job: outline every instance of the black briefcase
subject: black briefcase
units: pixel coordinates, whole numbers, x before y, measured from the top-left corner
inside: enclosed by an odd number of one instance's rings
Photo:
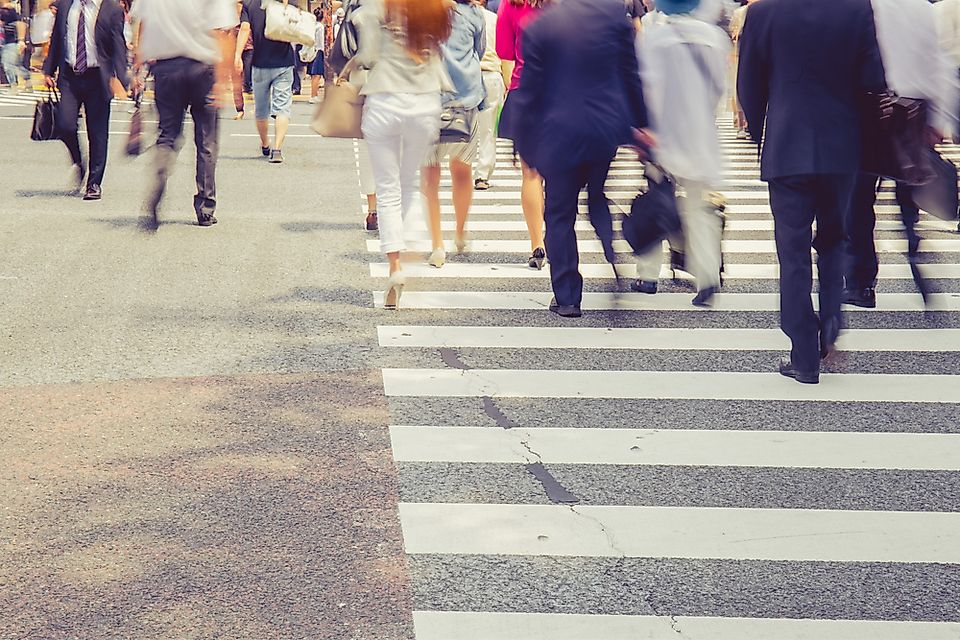
[[[928,106],[924,100],[902,97],[890,92],[868,94],[861,99],[860,114],[862,129],[861,172],[884,177],[909,185],[923,185],[934,178],[926,150],[926,138]]]
[[[679,233],[682,227],[677,201],[675,180],[658,166],[650,163],[645,171],[648,184],[647,190],[639,195],[632,203],[631,212],[623,221],[623,235],[637,256],[645,253],[669,236]]]
[[[52,91],[49,95],[36,104],[31,135],[31,140],[38,141],[49,141],[58,139],[57,130],[57,122],[59,110],[59,95],[56,91]]]
[[[923,185],[914,188],[912,197],[917,207],[930,214],[943,220],[950,221],[958,221],[958,209],[960,209],[960,197],[958,197],[958,171],[955,164],[941,155],[935,149],[928,149],[926,153],[931,167],[935,175],[934,179]]]

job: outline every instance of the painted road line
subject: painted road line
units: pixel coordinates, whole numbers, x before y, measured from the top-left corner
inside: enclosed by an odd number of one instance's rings
[[[788,401],[960,404],[960,376],[921,374],[824,374],[819,385],[802,385],[776,373],[727,372],[639,371],[627,370],[609,371],[478,369],[383,369],[386,396],[421,397],[472,397],[563,398]]]
[[[497,264],[448,262],[441,270],[424,263],[404,265],[404,272],[409,278],[440,279],[514,279],[544,280],[550,278],[550,264],[545,265],[543,270],[530,269],[526,264]],[[725,264],[725,280],[775,280],[779,278],[779,266],[775,264],[736,264]],[[934,263],[919,266],[922,273],[927,279],[960,279],[960,264]],[[881,264],[879,270],[879,280],[913,280],[909,264]],[[614,280],[613,269],[607,264],[580,264],[579,272],[586,279],[597,279]],[[371,277],[382,278],[389,277],[388,263],[371,263],[369,267]],[[635,277],[634,268],[628,264],[617,265],[620,277]],[[664,265],[659,276],[663,279],[673,278],[673,273]],[[693,281],[693,276],[678,270],[676,279]],[[459,260],[454,255],[450,260]]]
[[[614,640],[671,640],[678,638],[690,640],[957,640],[960,636],[960,622],[944,622],[753,618],[613,615],[432,611],[413,611],[414,628],[417,640],[578,640],[591,639]]]
[[[924,563],[960,564],[960,513],[895,512],[770,509],[597,506],[507,505],[400,503],[399,508],[407,554],[507,555],[512,556],[670,558],[781,561]]]
[[[789,348],[789,339],[778,329],[647,328],[539,327],[509,326],[378,326],[378,334],[380,347],[425,348],[455,347],[459,348],[562,349],[618,350],[768,351],[782,351]],[[840,337],[838,346],[842,351],[859,352],[960,352],[960,329],[866,329],[845,331]]]
[[[513,253],[530,254],[530,240],[493,240],[471,239],[470,250],[474,253]],[[749,254],[771,254],[776,253],[775,241],[771,240],[723,240],[722,249],[724,253]],[[922,253],[953,253],[960,252],[960,239],[926,239],[921,242],[919,250]],[[878,239],[876,243],[876,250],[881,253],[906,253],[908,241],[899,239]],[[602,253],[602,247],[599,240],[582,239],[577,243],[580,253]],[[432,248],[431,242],[425,239],[407,243],[406,251],[430,252]],[[630,253],[631,249],[626,241],[616,239],[613,244],[614,250],[620,253]],[[380,240],[368,239],[367,250],[371,252],[380,252]]]
[[[648,466],[679,466],[939,471],[960,471],[960,434],[888,433],[854,433],[779,431],[679,430],[576,428],[528,428],[494,429],[477,427],[427,426],[392,426],[390,430],[394,459],[398,462],[517,464],[524,463]]]
[[[632,293],[591,293],[583,293],[582,309],[586,311],[616,310],[621,311],[667,311],[700,313],[723,312],[779,312],[779,293],[719,293],[711,309],[692,306],[690,293],[660,293],[652,296]],[[403,309],[452,309],[529,310],[547,311],[552,295],[548,292],[531,292],[501,291],[481,292],[459,291],[411,291],[403,295]],[[960,293],[930,294],[928,308],[924,308],[922,300],[918,294],[887,293],[878,297],[876,309],[864,309],[852,306],[845,307],[845,311],[858,313],[887,312],[960,311]],[[375,291],[373,297],[375,306],[383,307],[383,291]]]

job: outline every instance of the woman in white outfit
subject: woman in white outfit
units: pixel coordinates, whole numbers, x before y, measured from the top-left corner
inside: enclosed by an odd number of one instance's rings
[[[364,0],[354,20],[358,28],[360,47],[356,57],[360,66],[370,70],[361,92],[365,96],[362,129],[369,148],[379,210],[381,249],[389,261],[390,276],[385,297],[385,308],[398,309],[405,281],[400,260],[401,252],[405,250],[404,222],[420,204],[419,170],[428,150],[438,138],[441,108],[441,91],[449,87],[438,50],[450,33],[450,13],[442,0]]]
[[[656,26],[640,36],[638,47],[645,97],[651,121],[651,128],[659,142],[655,153],[657,162],[677,179],[678,185],[687,193],[680,203],[688,266],[696,281],[698,293],[692,303],[697,306],[710,306],[720,286],[722,221],[705,196],[721,182],[722,158],[716,125],[716,111],[725,91],[727,60],[730,50],[729,38],[721,28],[697,19],[691,14],[698,8],[699,0],[658,0],[657,7],[662,16]],[[639,259],[634,291],[655,294],[663,259],[662,247],[658,246]]]

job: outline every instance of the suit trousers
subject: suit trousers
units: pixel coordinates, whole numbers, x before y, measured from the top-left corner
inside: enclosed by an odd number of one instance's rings
[[[686,193],[686,197],[678,199],[678,206],[682,220],[685,258],[688,269],[695,278],[698,291],[711,287],[720,287],[722,221],[713,208],[705,199],[707,188],[705,183],[685,180],[678,178],[678,184]],[[638,257],[637,276],[640,280],[654,282],[658,281],[663,261],[663,246],[658,246]],[[671,240],[671,247],[675,246]]]
[[[588,208],[590,220],[602,245],[607,262],[614,263],[612,219],[604,188],[615,150],[603,160],[581,163],[573,167],[553,173],[544,174],[545,184],[545,219],[546,227],[545,240],[546,250],[549,257],[552,286],[557,303],[562,306],[566,305],[581,306],[583,279],[579,271],[579,256],[575,226],[578,213],[580,192],[586,185],[588,192]]]
[[[819,372],[820,348],[835,340],[842,324],[841,310],[845,256],[844,227],[856,181],[855,174],[812,174],[777,178],[769,181],[770,200],[775,224],[775,238],[780,267],[780,320],[782,329],[792,342],[791,358],[795,366],[802,372]],[[812,268],[811,247],[817,250],[819,278],[819,317],[814,310],[812,299]],[[813,234],[814,220],[817,226],[815,238]]]
[[[159,61],[151,67],[155,80],[156,104],[159,120],[159,134],[155,159],[154,194],[162,194],[182,143],[182,134],[186,112],[189,108],[194,124],[194,138],[196,149],[196,180],[197,192],[194,198],[194,208],[198,217],[212,216],[216,208],[216,171],[219,149],[219,111],[211,102],[210,98],[215,82],[214,66],[187,58],[175,58]]]
[[[875,176],[861,174],[857,179],[846,231],[850,258],[846,275],[846,287],[855,290],[875,287],[879,266],[874,237],[876,218],[874,207],[878,188],[882,180]],[[908,241],[908,254],[911,259],[915,258],[919,249],[920,238],[915,229],[919,218],[919,209],[913,202],[912,187],[901,183],[896,183],[896,195]]]
[[[58,84],[61,95],[57,125],[59,136],[66,146],[74,165],[82,166],[82,156],[79,139],[79,113],[82,105],[85,113],[89,148],[89,162],[88,185],[101,185],[104,176],[107,158],[109,135],[109,124],[112,99],[99,68],[91,68],[79,75],[67,67],[63,67],[59,76]]]

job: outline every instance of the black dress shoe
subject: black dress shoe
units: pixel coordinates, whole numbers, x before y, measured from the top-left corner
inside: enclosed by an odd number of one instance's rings
[[[100,186],[96,184],[92,184],[87,186],[87,188],[83,197],[83,200],[88,201],[94,201],[102,199],[102,190]]]
[[[782,360],[779,366],[779,370],[780,374],[786,377],[792,378],[804,384],[819,384],[819,371],[811,372],[802,372],[797,369],[790,360]]]
[[[575,305],[559,305],[554,297],[550,302],[549,309],[550,311],[562,317],[569,318],[578,318],[582,316],[582,312],[580,307]]]
[[[851,305],[863,308],[876,308],[876,293],[874,288],[870,287],[859,289],[849,289],[845,291],[844,300],[845,304]]]
[[[630,284],[632,290],[639,293],[649,294],[652,295],[657,293],[658,287],[658,283],[654,281],[646,281],[638,279]]]
[[[715,296],[718,290],[718,287],[708,287],[698,292],[698,293],[691,303],[697,307],[711,307]]]

